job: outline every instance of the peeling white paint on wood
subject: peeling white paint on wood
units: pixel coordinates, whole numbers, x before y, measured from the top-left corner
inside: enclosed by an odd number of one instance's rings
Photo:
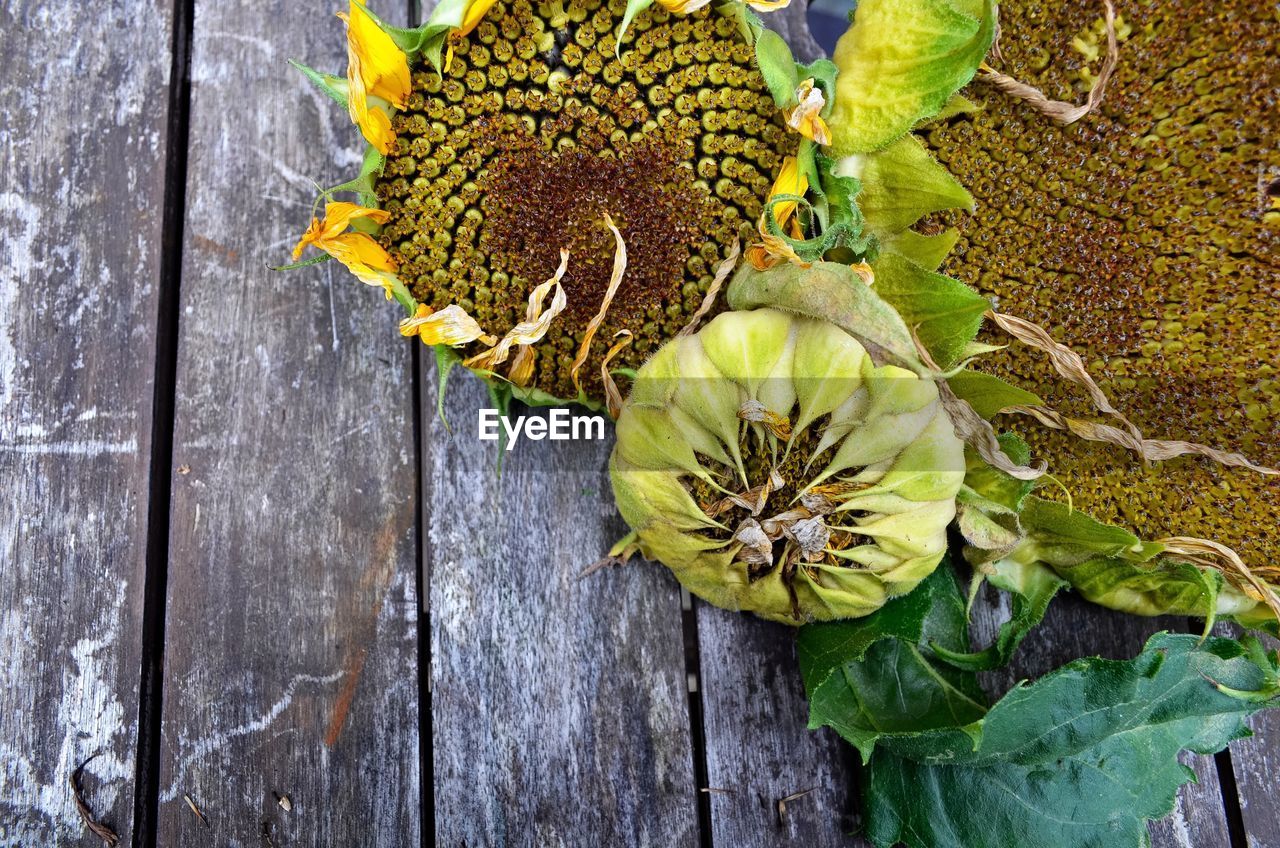
[[[4,125],[0,174],[0,517],[0,780],[0,846],[78,844],[84,828],[74,808],[67,779],[79,764],[96,753],[82,777],[86,795],[97,814],[128,836],[133,799],[151,401],[168,93],[170,6],[146,2],[110,5],[22,2],[5,3],[0,92],[0,125]]]

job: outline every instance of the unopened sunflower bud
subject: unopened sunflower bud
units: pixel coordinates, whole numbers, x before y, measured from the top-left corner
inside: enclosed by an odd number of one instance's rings
[[[637,534],[640,551],[668,566],[688,589],[713,604],[793,624],[866,615],[918,584],[941,560],[965,468],[963,449],[939,400],[936,385],[900,368],[877,365],[860,343],[834,325],[768,308],[720,314],[699,332],[666,344],[640,371],[618,421],[618,442],[609,468],[619,509]]]

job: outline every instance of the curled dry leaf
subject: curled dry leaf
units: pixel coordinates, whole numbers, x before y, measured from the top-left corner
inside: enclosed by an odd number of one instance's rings
[[[599,327],[605,318],[625,273],[627,264],[627,253],[625,243],[611,216],[605,213],[604,222],[615,238],[616,246],[613,267],[610,281],[598,312],[587,325],[582,343],[570,369],[571,378],[577,391],[581,394],[582,390],[578,374],[589,354],[591,343]]]
[[[788,418],[767,409],[760,401],[752,399],[744,402],[739,410],[738,417],[744,421],[763,424],[774,436],[782,440],[787,440],[791,438],[792,432],[791,424]]]

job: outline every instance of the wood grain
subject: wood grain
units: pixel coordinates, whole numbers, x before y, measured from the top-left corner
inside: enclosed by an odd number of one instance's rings
[[[333,186],[358,170],[358,133],[342,109],[314,90],[285,64],[293,56],[329,71],[345,68],[343,26],[328,10],[267,1],[243,6],[201,2],[194,20],[189,161],[176,411],[158,845],[417,845],[420,831],[420,767],[415,580],[415,462],[411,350],[396,331],[397,310],[333,262],[281,275],[265,269],[281,262],[309,219],[315,181]],[[188,794],[209,821],[202,825],[185,800]],[[279,806],[274,795],[289,795],[292,810]]]
[[[853,829],[850,751],[831,730],[806,730],[808,711],[795,654],[795,629],[698,603],[697,612],[708,785],[725,790],[711,795],[713,845],[861,846],[868,843],[845,835]],[[785,813],[779,816],[778,801],[801,792],[808,793],[785,804]]]
[[[477,440],[477,410],[490,404],[481,383],[465,373],[450,380],[446,406],[452,437],[435,414],[433,390],[423,397],[426,525],[425,554],[430,586],[432,708],[436,839],[442,845],[692,845],[697,843],[697,821],[678,586],[663,568],[645,563],[599,571],[579,581],[578,574],[626,532],[613,504],[606,466],[612,441],[521,441],[505,457],[500,477],[496,443]]]
[[[1249,848],[1280,848],[1280,804],[1277,800],[1276,776],[1280,771],[1280,710],[1272,709],[1254,716],[1249,722],[1255,736],[1231,744],[1231,763]],[[1270,650],[1276,650],[1278,646],[1275,639],[1264,639]]]
[[[1,7],[0,119],[5,127],[0,206],[0,575],[0,846],[101,844],[82,827],[67,780],[82,761],[97,753],[82,776],[85,799],[102,820],[127,835],[132,806],[136,751],[156,321],[159,289],[171,19],[168,4],[145,2],[123,6],[10,2]]]
[[[1138,655],[1149,636],[1162,630],[1186,632],[1190,624],[1183,618],[1147,618],[1117,613],[1089,603],[1073,593],[1062,593],[1054,600],[1042,625],[1030,633],[1008,667],[982,676],[984,687],[992,697],[998,697],[1020,679],[1035,679],[1074,659],[1090,656],[1124,660]],[[1183,753],[1179,759],[1196,773],[1197,781],[1181,787],[1172,815],[1150,824],[1153,848],[1228,848],[1230,842],[1219,777],[1212,757]],[[1008,614],[1007,602],[998,591],[987,585],[975,610],[975,628],[986,644]]]

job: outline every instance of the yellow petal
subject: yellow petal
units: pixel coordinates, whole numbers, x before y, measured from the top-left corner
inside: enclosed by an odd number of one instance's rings
[[[314,219],[295,247],[292,258],[297,259],[308,244],[328,252],[328,245],[349,227],[351,221],[357,218],[367,218],[379,224],[385,223],[389,218],[389,213],[382,210],[366,208],[349,202],[331,202],[326,205],[324,220]]]
[[[360,72],[367,94],[385,99],[396,109],[403,109],[411,92],[411,79],[407,58],[393,40],[368,13],[363,4],[351,0],[348,19],[348,50],[358,55]]]
[[[506,360],[512,347],[516,345],[530,345],[542,339],[548,330],[553,319],[567,307],[567,296],[561,285],[561,280],[566,272],[569,255],[568,251],[561,249],[561,263],[553,276],[538,286],[531,292],[526,312],[526,320],[517,324],[503,336],[501,340],[489,350],[473,356],[464,362],[465,366],[491,371]],[[550,306],[542,312],[542,305],[547,294],[554,285],[555,291]],[[522,370],[531,366],[521,361]]]
[[[684,15],[695,11],[709,4],[710,0],[658,0],[659,4],[672,13]]]
[[[455,36],[462,37],[468,35],[481,21],[489,10],[494,4],[495,0],[474,0],[466,8],[461,25],[454,32]]]
[[[783,195],[791,195],[802,196],[808,191],[808,178],[800,172],[796,158],[792,156],[787,156],[784,161],[774,182],[769,195],[770,199]],[[797,201],[784,201],[772,206],[774,219],[781,228],[795,212],[797,207]]]
[[[426,304],[419,304],[415,316],[403,320],[400,325],[400,333],[405,336],[419,335],[424,344],[433,345],[442,344],[453,347],[461,346],[485,337],[483,331],[475,320],[464,310],[454,303],[441,310],[433,312]]]
[[[814,80],[810,78],[800,83],[795,93],[798,104],[785,112],[786,124],[805,137],[821,145],[829,145],[831,141],[830,129],[820,114],[826,103],[821,90],[814,85]]]
[[[464,10],[463,18],[459,26],[451,31],[447,41],[443,67],[446,72],[450,69],[454,51],[454,41],[466,36],[476,28],[496,0],[472,0]]]
[[[352,221],[359,218],[367,218],[379,224],[386,223],[391,215],[385,210],[363,207],[357,204],[341,201],[326,203],[324,224],[326,233],[336,235],[349,227]]]
[[[747,5],[759,11],[772,11],[782,9],[787,7],[791,0],[747,0]]]
[[[347,23],[348,45],[348,62],[347,77],[349,85],[348,104],[350,117],[360,128],[365,139],[383,154],[389,153],[395,136],[387,109],[403,106],[411,89],[407,59],[386,33],[377,25],[360,4],[352,1],[349,14],[337,13]],[[379,101],[370,104],[371,97]]]
[[[758,270],[766,270],[781,261],[785,260],[804,268],[811,267],[812,263],[804,261],[785,240],[770,233],[761,231],[762,243],[750,246],[746,253],[746,259]]]
[[[381,271],[394,271],[396,267],[393,259],[381,245],[370,236],[362,233],[345,233],[327,241],[324,246],[325,251],[354,271],[354,266],[362,266]]]

